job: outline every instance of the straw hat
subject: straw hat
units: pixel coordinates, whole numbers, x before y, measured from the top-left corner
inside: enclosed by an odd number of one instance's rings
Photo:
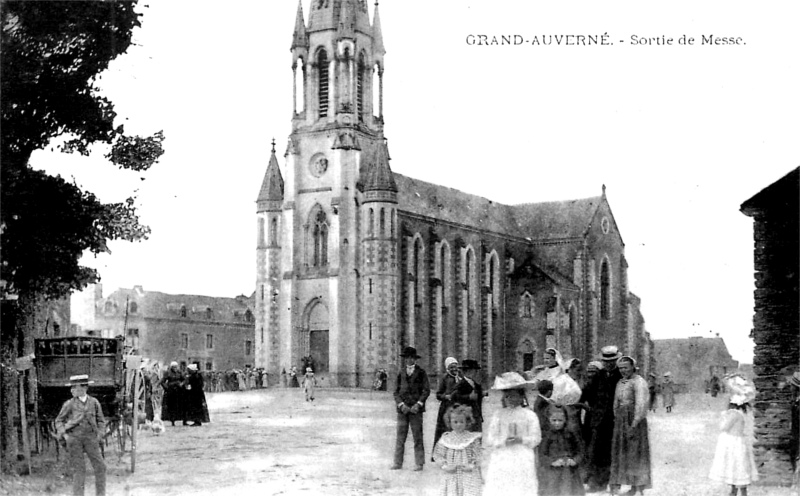
[[[535,383],[531,381],[527,381],[523,376],[516,372],[506,372],[496,377],[493,385],[491,389],[498,390],[521,389],[532,389],[536,387]]]
[[[756,393],[754,385],[738,373],[726,375],[724,380],[727,387],[731,394],[729,402],[738,405],[751,402],[755,399]]]
[[[83,374],[77,375],[70,376],[69,383],[65,386],[70,386],[82,385],[87,386],[94,383],[94,381],[90,381],[88,374]]]
[[[611,346],[606,346],[601,349],[601,360],[606,361],[615,361],[623,356],[619,350],[617,346],[609,345]]]
[[[187,366],[187,369],[190,370],[197,371],[198,369],[197,364],[192,363]]]
[[[794,372],[792,376],[788,379],[788,383],[793,386],[796,387],[800,388],[800,371],[796,371],[798,372]]]

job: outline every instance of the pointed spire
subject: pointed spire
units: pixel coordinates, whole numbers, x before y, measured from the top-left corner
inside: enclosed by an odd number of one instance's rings
[[[262,202],[268,202],[275,201],[282,202],[284,198],[284,183],[277,160],[275,150],[275,141],[273,137],[271,155],[258,197],[257,201],[259,204],[259,210],[261,210]]]
[[[302,0],[298,0],[298,6],[292,44],[291,49],[294,49],[298,47],[308,48],[309,47],[302,6]]]
[[[365,176],[363,182],[364,185],[363,190],[365,193],[371,191],[386,191],[397,192],[398,190],[389,163],[388,151],[385,144],[381,144],[377,149],[371,158],[371,163],[369,163],[365,171]]]
[[[338,29],[338,36],[342,38],[348,38],[355,39],[355,32],[356,12],[354,11],[355,7],[354,3],[350,1],[344,1],[341,7]]]
[[[373,40],[373,53],[376,55],[385,55],[385,50],[382,35],[382,31],[379,14],[378,1],[376,0],[373,18],[372,32]]]

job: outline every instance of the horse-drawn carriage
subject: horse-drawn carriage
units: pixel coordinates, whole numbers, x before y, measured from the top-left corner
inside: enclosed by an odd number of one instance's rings
[[[143,410],[144,402],[134,401],[134,396],[143,400],[143,387],[135,387],[143,382],[133,380],[141,372],[137,368],[126,368],[127,357],[124,353],[124,337],[108,338],[81,336],[77,337],[45,338],[35,340],[35,361],[38,384],[38,416],[44,427],[43,432],[54,433],[54,421],[65,401],[72,398],[68,384],[70,376],[87,374],[92,382],[89,393],[100,401],[106,421],[106,445],[110,437],[119,449],[120,454],[124,451],[129,437],[133,448],[133,405],[137,404],[136,410]]]

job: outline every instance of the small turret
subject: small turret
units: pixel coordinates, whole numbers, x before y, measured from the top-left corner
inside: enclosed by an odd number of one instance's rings
[[[396,198],[398,189],[389,164],[389,158],[386,144],[378,146],[372,157],[368,161],[366,167],[363,168],[361,176],[362,191],[366,194],[365,202],[370,201],[388,201],[396,203]]]
[[[373,44],[373,56],[382,60],[382,56],[386,54],[382,36],[382,30],[381,26],[378,6],[378,2],[376,1],[374,10],[372,30]]]
[[[309,47],[307,34],[305,26],[302,6],[302,2],[299,0],[294,31],[291,49],[293,50],[298,47],[307,49]]]
[[[276,206],[280,210],[280,203],[282,203],[284,198],[284,183],[277,160],[275,152],[275,141],[273,138],[271,155],[257,200],[257,211],[274,210]]]

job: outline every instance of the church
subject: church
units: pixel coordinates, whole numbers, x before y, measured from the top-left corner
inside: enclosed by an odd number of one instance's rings
[[[274,377],[310,355],[323,385],[368,388],[378,369],[385,368],[392,379],[400,365],[399,352],[408,345],[417,348],[421,364],[433,378],[442,373],[446,356],[479,361],[485,378],[510,370],[529,370],[540,363],[544,349],[555,346],[566,357],[591,360],[602,346],[613,344],[636,359],[645,373],[652,367],[652,345],[641,314],[639,298],[629,291],[623,240],[602,186],[598,196],[564,201],[506,205],[453,189],[407,177],[392,169],[384,133],[383,96],[384,46],[378,5],[370,22],[366,0],[312,0],[308,20],[299,4],[291,44],[294,91],[294,109],[282,175],[274,144],[257,200],[257,266],[255,300],[255,367],[263,367]]]

